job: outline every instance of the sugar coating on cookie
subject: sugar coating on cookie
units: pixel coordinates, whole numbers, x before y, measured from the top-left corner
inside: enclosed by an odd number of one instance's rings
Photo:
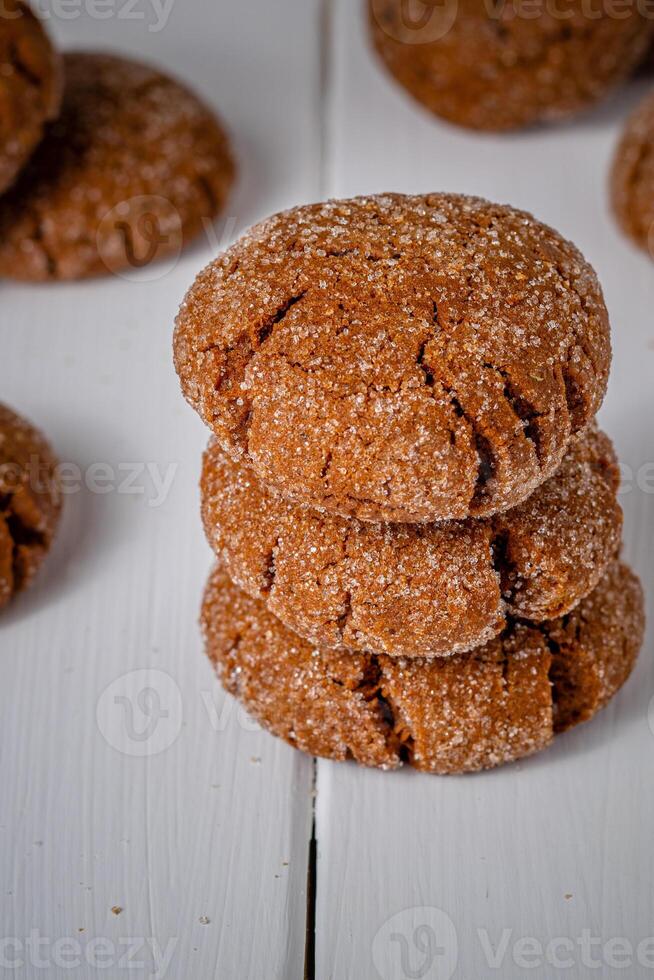
[[[649,94],[628,119],[615,154],[611,174],[610,187],[613,210],[622,229],[636,244],[654,258],[654,95]]]
[[[64,56],[65,88],[61,114],[10,193],[0,200],[0,275],[25,280],[73,279],[139,268],[166,255],[176,255],[185,244],[202,232],[222,209],[234,179],[234,165],[225,132],[213,112],[180,83],[147,66],[113,56],[89,53],[72,53]]]
[[[363,523],[291,503],[261,484],[251,469],[236,464],[213,440],[205,455],[201,482],[203,520],[208,540],[234,581],[248,593],[260,600],[291,629],[320,646],[411,657],[448,656],[479,646],[505,629],[510,616],[539,621],[566,614],[596,586],[617,553],[621,541],[622,515],[616,496],[620,476],[611,441],[594,427],[573,442],[559,470],[519,507],[492,518],[424,525]]]
[[[298,207],[259,224],[198,276],[179,312],[175,336],[175,360],[185,396],[212,428],[225,451],[251,465],[260,478],[290,499],[367,521],[419,522],[487,515],[516,506],[557,469],[572,436],[591,421],[605,394],[610,361],[609,320],[596,274],[573,245],[526,213],[475,198],[444,194],[410,197],[394,194]]]
[[[43,136],[46,124],[56,117],[60,107],[62,87],[61,59],[53,47],[40,20],[23,0],[2,0],[0,7],[0,194],[11,185]]]
[[[0,403],[0,608],[6,605],[14,595],[29,585],[50,548],[58,525],[61,508],[61,495],[56,471],[57,461],[44,437],[29,423]]]
[[[410,6],[405,0],[368,0],[370,29],[373,44],[390,73],[411,95],[434,113],[458,125],[480,130],[503,131],[570,116],[594,104],[630,75],[644,57],[654,30],[654,24],[642,5],[634,1],[623,6],[619,16],[602,4],[591,10],[585,0],[568,0],[562,4],[528,0],[495,5],[484,0],[447,0]]]
[[[320,650],[288,631],[262,604],[238,589],[219,565],[211,576],[205,596],[202,619],[207,652],[218,672],[222,683],[264,727],[307,753],[339,760],[352,759],[369,766],[392,769],[405,762],[421,770],[443,774],[478,770],[510,762],[548,746],[554,735],[592,717],[619,689],[631,672],[643,637],[644,621],[642,589],[626,566],[615,563],[595,591],[567,617],[535,626],[516,623],[499,638],[472,653],[444,660],[396,660],[383,655],[351,654]]]

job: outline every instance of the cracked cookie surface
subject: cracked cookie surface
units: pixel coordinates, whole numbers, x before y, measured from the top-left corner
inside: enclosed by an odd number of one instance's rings
[[[515,3],[495,6],[482,0],[427,0],[411,13],[406,0],[368,0],[370,29],[374,47],[393,77],[426,108],[451,122],[474,129],[495,131],[510,130],[569,116],[596,103],[631,74],[646,54],[654,29],[653,21],[635,0],[626,5],[618,18],[607,9],[590,12],[583,0],[567,0],[557,9],[545,0],[519,0]]]
[[[624,232],[654,259],[654,95],[649,94],[628,119],[614,157],[610,180],[611,200],[614,213]]]
[[[14,595],[29,585],[50,548],[56,531],[61,510],[61,496],[56,476],[57,461],[45,439],[32,425],[0,403],[0,609],[7,604]]]
[[[546,747],[555,735],[591,718],[616,693],[629,676],[642,641],[644,625],[643,595],[636,577],[624,566],[615,562],[595,591],[566,617],[536,626],[515,623],[499,638],[473,652],[444,660],[396,660],[383,655],[336,653],[315,648],[283,626],[258,600],[252,599],[234,585],[220,566],[213,571],[205,595],[202,618],[207,651],[224,685],[264,727],[306,753],[341,760],[351,758],[370,767],[395,768],[403,762],[430,773],[455,773],[489,768],[521,758]]]
[[[168,255],[175,255],[221,211],[233,182],[235,170],[227,138],[216,116],[182,85],[147,66],[108,55],[72,52],[64,57],[65,89],[60,118],[48,129],[46,136],[12,190],[0,200],[0,275],[23,280],[67,280],[135,269]]]
[[[205,454],[201,483],[203,521],[208,540],[234,581],[250,595],[259,599],[292,630],[320,646],[358,651],[372,650],[405,657],[449,656],[476,647],[502,632],[510,616],[539,621],[566,614],[595,587],[619,550],[623,517],[616,497],[620,474],[610,440],[594,427],[573,442],[559,470],[519,507],[492,518],[426,525],[366,523],[323,513],[287,501],[262,485],[251,469],[235,464],[213,440]]]
[[[28,5],[20,0],[4,0],[0,9],[0,194],[10,186],[42,138],[46,124],[57,116],[61,102],[62,80],[61,59],[50,42],[41,22]]]
[[[557,470],[572,436],[591,422],[604,396],[610,363],[609,319],[596,275],[575,247],[525,212],[460,195],[407,196],[392,194],[301,207],[276,215],[254,228],[199,275],[180,309],[175,334],[175,361],[185,395],[215,433],[223,449],[252,466],[259,477],[291,500],[369,521],[422,522],[493,514],[516,505]]]

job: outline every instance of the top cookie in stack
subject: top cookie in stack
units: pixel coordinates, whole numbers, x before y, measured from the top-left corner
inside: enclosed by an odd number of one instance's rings
[[[464,196],[435,194],[426,196],[385,195],[297,208],[260,224],[199,275],[181,310],[176,331],[176,362],[186,397],[214,431],[222,447],[288,499],[363,521],[426,522],[492,515],[518,505],[557,470],[573,437],[591,422],[605,394],[610,362],[609,323],[596,274],[573,245],[524,212]]]

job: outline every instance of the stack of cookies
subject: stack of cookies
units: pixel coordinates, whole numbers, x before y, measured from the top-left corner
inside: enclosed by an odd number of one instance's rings
[[[611,443],[594,422],[607,386],[610,358],[609,319],[595,274],[575,247],[526,213],[465,196],[436,194],[425,196],[384,195],[296,208],[260,224],[200,274],[181,307],[175,335],[175,359],[185,395],[215,433],[204,459],[202,486],[204,527],[219,559],[206,591],[202,617],[207,649],[224,684],[266,728],[308,753],[390,769],[405,761],[419,769],[446,774],[495,766],[538,751],[566,729],[593,716],[627,680],[642,640],[643,606],[640,585],[619,559],[622,519],[617,497],[619,474]]]

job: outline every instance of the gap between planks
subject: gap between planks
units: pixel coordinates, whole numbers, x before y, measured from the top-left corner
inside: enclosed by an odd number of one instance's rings
[[[330,172],[331,116],[332,45],[333,13],[332,0],[320,0],[318,20],[318,54],[319,60],[318,101],[319,153],[319,192],[322,199],[326,199],[330,193],[331,177]],[[304,980],[315,980],[316,924],[318,847],[316,818],[318,785],[318,769],[317,758],[312,759],[312,811],[311,834],[307,857],[307,895]]]

